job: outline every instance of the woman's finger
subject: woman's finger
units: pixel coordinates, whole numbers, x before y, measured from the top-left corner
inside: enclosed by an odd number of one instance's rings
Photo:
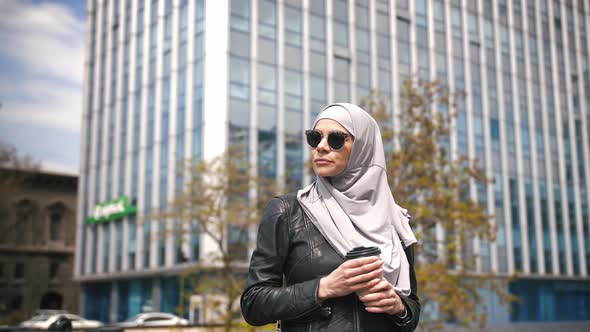
[[[386,307],[365,307],[365,309],[367,312],[376,313],[386,313],[390,314],[394,311],[394,307],[390,306]]]
[[[347,277],[352,277],[368,273],[382,267],[384,263],[381,259],[376,259],[367,262],[363,264],[359,264],[363,262],[358,262],[350,261],[343,263],[340,267]]]
[[[355,278],[355,277],[368,274],[382,268],[383,264],[384,264],[382,260],[378,260],[361,266],[352,267],[348,266],[342,266],[342,271],[345,278]]]
[[[387,291],[391,289],[392,289],[392,287],[390,283],[386,280],[383,278],[382,277],[379,281],[379,283],[374,286],[370,289],[367,291],[372,292],[378,292]]]
[[[370,281],[373,279],[379,278],[382,275],[383,271],[381,267],[377,267],[377,268],[369,272],[358,274],[358,271],[354,271],[349,273],[345,273],[346,285],[352,286]],[[363,287],[367,287],[366,285]]]
[[[360,292],[357,293],[357,294],[362,302],[366,302],[371,300],[379,296],[380,296],[381,293],[389,291],[391,289],[391,285],[385,280],[384,279],[380,279],[375,285],[369,288],[365,289]]]
[[[398,303],[395,299],[391,298],[382,297],[380,298],[376,298],[370,301],[364,302],[363,302],[366,307],[379,307],[394,306]]]
[[[382,279],[383,278],[376,278],[376,279],[372,281],[373,286],[357,291],[357,295],[362,302],[362,299],[365,295],[379,291],[385,286],[381,285]]]
[[[340,265],[343,267],[348,267],[352,268],[359,267],[379,261],[381,259],[377,256],[371,256],[369,257],[365,257],[354,259],[348,260]]]
[[[403,311],[404,306],[402,301],[398,294],[392,289],[384,291],[375,293],[370,293],[363,297],[363,302],[368,312],[381,313],[386,313],[395,314]]]
[[[351,293],[352,292],[356,292],[361,291],[365,289],[370,288],[377,284],[379,282],[378,279],[372,279],[365,282],[360,283],[350,286]]]
[[[381,303],[385,301],[392,300],[392,302],[395,297],[395,295],[393,295],[388,292],[378,292],[374,293],[370,293],[366,295],[361,299],[360,297],[360,299],[365,305],[370,306],[374,306],[373,302],[374,303],[378,303],[377,302]],[[381,304],[378,306],[387,305],[385,304]]]

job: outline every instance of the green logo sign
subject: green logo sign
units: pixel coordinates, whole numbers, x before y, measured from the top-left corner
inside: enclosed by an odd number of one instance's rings
[[[136,205],[129,205],[127,197],[125,196],[106,202],[97,204],[95,208],[92,216],[86,218],[86,224],[94,224],[114,220],[121,219],[128,215],[136,213],[137,209]]]

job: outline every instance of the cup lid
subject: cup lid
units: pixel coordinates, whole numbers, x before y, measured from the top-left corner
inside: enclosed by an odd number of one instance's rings
[[[354,248],[348,252],[347,253],[345,258],[348,260],[363,257],[377,256],[381,254],[381,250],[378,247],[374,246],[368,247],[360,246]]]

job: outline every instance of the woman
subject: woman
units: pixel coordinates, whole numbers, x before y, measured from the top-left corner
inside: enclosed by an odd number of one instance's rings
[[[342,103],[327,106],[318,116],[311,130],[306,131],[307,141],[312,148],[312,158],[316,181],[299,192],[272,199],[266,208],[258,231],[257,246],[252,255],[246,288],[241,298],[242,313],[247,322],[253,325],[263,325],[281,320],[283,332],[300,331],[414,331],[418,322],[421,307],[416,292],[416,280],[413,265],[413,245],[416,239],[409,225],[409,219],[402,208],[396,205],[387,183],[384,152],[380,132],[376,121],[365,111],[355,105]],[[346,253],[357,246],[378,246],[382,255],[345,260]]]

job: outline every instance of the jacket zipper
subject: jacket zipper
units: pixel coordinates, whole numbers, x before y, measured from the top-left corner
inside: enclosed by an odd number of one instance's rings
[[[360,327],[359,314],[359,301],[355,298],[353,298],[354,303],[353,310],[354,323],[355,327],[355,331],[361,331]]]

